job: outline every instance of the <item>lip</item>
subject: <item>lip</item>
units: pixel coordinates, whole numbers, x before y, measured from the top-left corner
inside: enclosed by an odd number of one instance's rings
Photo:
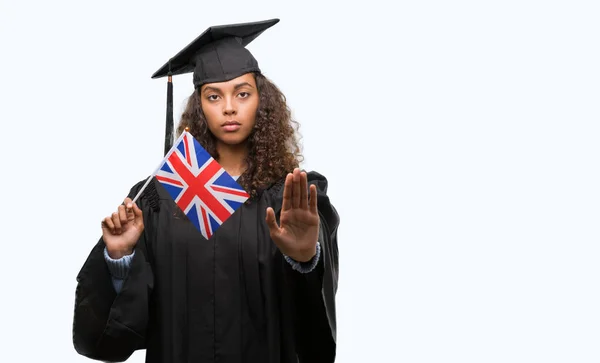
[[[222,124],[222,128],[227,132],[234,132],[240,129],[241,128],[241,124],[238,122],[234,120],[232,121],[226,121],[226,122]]]

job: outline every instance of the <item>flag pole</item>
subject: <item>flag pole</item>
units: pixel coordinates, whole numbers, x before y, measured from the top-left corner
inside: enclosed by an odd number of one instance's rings
[[[185,137],[185,134],[189,132],[189,127],[186,127],[185,130],[174,143],[172,147],[165,156],[161,162],[155,170],[148,178],[143,186],[131,202],[135,203],[145,189],[149,184],[151,180],[156,174],[162,166],[164,163],[174,151],[175,146],[178,145],[179,141],[184,137]]]
[[[146,181],[142,188],[137,194],[132,201],[132,203],[135,203],[141,194],[145,189],[151,180],[154,175],[153,173]]]

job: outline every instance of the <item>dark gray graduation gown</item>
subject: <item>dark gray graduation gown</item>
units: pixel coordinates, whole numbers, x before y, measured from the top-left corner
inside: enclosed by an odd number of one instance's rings
[[[267,189],[251,202],[240,207],[217,231],[208,242],[187,220],[164,189],[154,179],[137,203],[144,212],[145,231],[137,244],[129,273],[120,292],[115,292],[103,254],[104,242],[100,239],[89,255],[77,277],[73,332],[74,347],[79,354],[101,361],[125,361],[135,350],[146,349],[146,363],[209,363],[249,363],[334,362],[336,349],[336,326],[335,297],[338,279],[338,259],[337,230],[339,218],[327,195],[327,179],[316,172],[309,172],[309,184],[316,184],[318,192],[318,207],[321,219],[320,238],[322,254],[317,267],[307,275],[294,271],[271,240],[265,220],[266,208],[271,205],[278,213],[282,200],[282,182]],[[129,196],[133,198],[144,184],[143,180],[131,189]]]

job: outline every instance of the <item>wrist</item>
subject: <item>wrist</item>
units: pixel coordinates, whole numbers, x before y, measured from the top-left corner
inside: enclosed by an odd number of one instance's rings
[[[316,254],[308,261],[304,262],[300,262],[295,260],[288,256],[284,255],[284,259],[291,265],[292,269],[299,272],[304,274],[312,272],[316,267],[320,260],[321,250],[321,246],[319,242],[317,242],[316,249]]]
[[[133,254],[133,248],[124,248],[120,249],[110,248],[106,247],[108,256],[112,259],[117,260],[129,255]]]
[[[315,245],[308,249],[297,251],[295,251],[289,254],[286,255],[293,260],[301,263],[305,263],[310,261],[316,256],[317,252],[317,248],[316,243]]]

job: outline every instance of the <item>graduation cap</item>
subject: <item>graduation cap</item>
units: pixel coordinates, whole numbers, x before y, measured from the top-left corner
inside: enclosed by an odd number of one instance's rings
[[[211,26],[152,75],[152,79],[168,76],[167,97],[167,115],[164,153],[166,154],[171,148],[173,143],[173,94],[172,75],[184,74],[193,72],[193,83],[196,89],[207,83],[228,81],[250,72],[260,72],[258,62],[246,47],[251,42],[269,28],[278,23],[280,19],[271,19],[263,21]]]

